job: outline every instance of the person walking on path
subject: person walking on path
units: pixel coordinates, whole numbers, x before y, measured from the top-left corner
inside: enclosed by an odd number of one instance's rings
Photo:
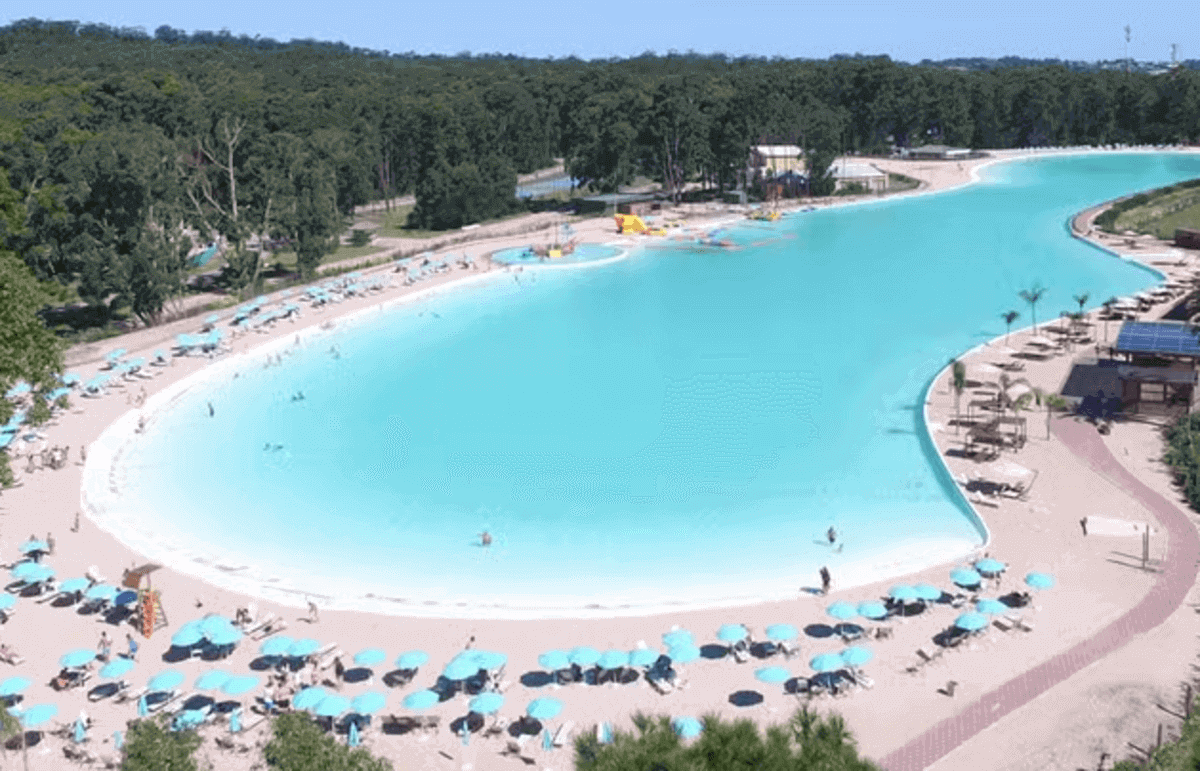
[[[127,658],[136,661],[136,656],[138,649],[138,644],[130,633],[126,634],[128,649]]]

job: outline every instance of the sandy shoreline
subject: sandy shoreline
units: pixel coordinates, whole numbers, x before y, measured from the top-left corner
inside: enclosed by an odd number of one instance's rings
[[[1141,546],[1130,539],[1084,537],[1077,523],[1081,516],[1104,514],[1154,522],[1154,516],[1045,437],[1044,423],[1031,416],[1029,443],[1014,460],[1041,473],[1027,501],[1004,501],[980,512],[993,537],[987,551],[1011,566],[1003,591],[1017,588],[1026,571],[1045,570],[1056,574],[1060,588],[1039,594],[1028,616],[1037,622],[1034,634],[992,632],[965,650],[954,651],[916,676],[904,672],[931,635],[948,625],[957,613],[947,608],[893,622],[893,638],[872,643],[877,658],[865,668],[876,682],[872,692],[814,706],[843,713],[865,756],[878,759],[996,685],[1079,641],[1121,614],[1150,590],[1155,577],[1129,565]],[[337,643],[350,654],[370,646],[382,646],[392,658],[405,649],[422,648],[432,657],[413,686],[389,690],[385,713],[410,714],[398,704],[403,695],[431,684],[437,671],[474,636],[475,646],[509,654],[507,703],[500,714],[515,717],[528,701],[553,689],[524,688],[516,678],[538,668],[536,658],[543,651],[580,645],[632,649],[640,640],[655,648],[661,634],[677,624],[694,631],[700,643],[711,642],[720,623],[744,622],[760,635],[767,624],[825,622],[824,605],[839,598],[857,602],[885,593],[891,581],[846,591],[835,586],[829,598],[804,597],[731,610],[682,611],[657,617],[527,621],[446,620],[325,611],[315,626],[299,621],[295,603],[256,602],[261,611],[277,612],[290,620],[289,634]],[[1096,763],[1098,742],[1119,759],[1126,740],[1159,720],[1148,708],[1155,699],[1174,706],[1172,689],[1188,672],[1199,622],[1185,606],[1163,626],[1077,676],[1009,716],[931,767],[937,769],[976,768],[1069,768]],[[81,478],[78,449],[132,409],[118,392],[97,400],[82,399],[44,431],[49,444],[72,446],[68,468],[23,475],[23,486],[0,496],[0,553],[11,559],[27,534],[53,532],[58,552],[47,560],[64,579],[95,565],[112,580],[142,558],[85,517],[80,533],[67,530],[80,501]],[[549,694],[564,701],[563,718],[585,727],[605,719],[625,729],[634,710],[696,716],[711,712],[778,723],[796,707],[795,699],[753,679],[754,664],[702,660],[684,668],[689,688],[664,697],[640,682],[632,686],[568,687]],[[33,679],[25,703],[57,703],[61,722],[69,722],[86,702],[81,691],[54,693],[48,685],[58,654],[95,644],[102,626],[71,611],[22,600],[2,639],[29,660],[11,671]],[[211,611],[231,614],[251,600],[174,570],[154,574],[171,626],[143,643],[141,662],[130,679],[139,683],[167,666],[186,672],[189,681],[213,665],[195,661],[170,666],[159,659],[178,625]],[[520,760],[499,757],[502,741],[475,737],[467,748],[443,728],[430,739],[367,732],[364,744],[405,768],[520,768]],[[1137,476],[1172,500],[1180,498],[1161,469],[1153,426],[1132,422],[1116,426],[1106,442]],[[971,183],[981,165],[1021,154],[1009,151],[989,160],[953,164],[868,160],[930,183],[915,195]],[[139,356],[199,324],[187,320],[71,351],[71,367],[89,378],[88,364],[119,344]],[[954,404],[943,372],[928,391],[926,412],[935,442],[952,475],[976,469],[943,452],[956,441],[950,423]],[[262,335],[249,333],[233,341],[233,355],[295,334],[302,327],[389,302],[400,295],[394,291],[347,302]],[[111,753],[110,736],[136,714],[133,706],[87,703],[98,751]],[[1036,385],[1057,390],[1066,374],[1068,356],[1030,364],[1023,375]],[[175,359],[162,376],[143,384],[150,396],[207,366],[207,359]],[[810,656],[842,649],[839,643],[802,637],[800,658],[766,661],[806,675]],[[30,753],[32,768],[64,767],[60,740],[49,739]],[[203,749],[220,768],[249,768],[248,760],[220,750],[208,738]],[[248,641],[220,666],[230,672],[246,672],[258,644]],[[541,767],[570,768],[570,749],[532,750]],[[584,240],[614,241],[610,219],[578,227]],[[763,704],[747,709],[731,706],[727,695],[747,688],[763,693]],[[982,361],[999,360],[998,344],[988,344],[964,356],[969,372]],[[445,724],[467,711],[460,697],[430,709]],[[947,566],[937,566],[906,578],[945,586]],[[413,289],[444,291],[465,272],[458,269]],[[485,245],[486,251],[530,242],[524,234]],[[953,699],[936,692],[949,679],[961,684]],[[1155,270],[1191,274],[1194,259],[1180,267]],[[1010,347],[1017,348],[1028,331],[1014,332]],[[1162,556],[1165,543],[1152,541],[1152,557]],[[342,694],[352,696],[368,688],[346,685]],[[1088,702],[1098,694],[1108,694],[1099,707]],[[480,244],[464,249],[479,260]],[[1022,736],[1022,749],[1012,749],[1013,736]],[[134,395],[142,384],[132,383],[124,390]]]

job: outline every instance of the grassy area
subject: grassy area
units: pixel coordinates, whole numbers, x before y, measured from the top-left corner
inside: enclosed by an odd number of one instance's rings
[[[888,172],[888,192],[901,192],[918,188],[920,184],[919,180],[914,179],[904,175]]]
[[[1194,180],[1138,195],[1117,204],[1096,219],[1096,225],[1109,232],[1120,234],[1127,231],[1153,235],[1162,239],[1172,239],[1176,228],[1182,227],[1195,228],[1200,227],[1200,180]]]
[[[458,231],[458,229],[446,230],[433,230],[409,229],[405,227],[409,213],[413,209],[412,205],[395,207],[389,212],[380,212],[380,228],[375,232],[379,237],[428,239],[443,236]],[[497,218],[482,221],[478,224],[486,225],[510,220],[524,216],[529,213],[523,209],[512,214]]]
[[[360,247],[342,246],[333,252],[322,257],[321,265],[343,260],[367,257],[383,250],[383,247],[371,245]],[[277,263],[281,263],[285,271],[296,271],[297,257],[295,251],[280,251],[271,255],[265,266],[273,268]]]

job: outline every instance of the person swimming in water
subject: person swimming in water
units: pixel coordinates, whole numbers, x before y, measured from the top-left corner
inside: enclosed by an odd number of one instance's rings
[[[827,532],[827,538],[831,546],[836,542],[837,538],[837,534],[835,528],[831,526]]]
[[[482,546],[487,547],[491,545],[493,539],[490,533],[485,530],[480,534],[480,538]]]

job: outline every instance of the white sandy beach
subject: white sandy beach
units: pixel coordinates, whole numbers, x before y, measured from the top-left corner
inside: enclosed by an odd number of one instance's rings
[[[1140,569],[1140,538],[1084,536],[1078,520],[1089,515],[1156,523],[1152,514],[1075,459],[1059,441],[1046,439],[1044,417],[1034,412],[1025,448],[1006,457],[1040,473],[1027,499],[978,508],[991,533],[990,555],[1010,565],[999,594],[1022,587],[1021,577],[1034,570],[1054,573],[1058,587],[1039,593],[1025,613],[1035,631],[990,632],[913,675],[905,671],[934,634],[948,626],[959,611],[940,606],[914,618],[894,620],[892,638],[869,643],[877,657],[864,667],[875,686],[843,698],[814,700],[813,707],[844,714],[866,757],[878,760],[937,722],[963,709],[977,696],[1093,634],[1148,593],[1156,577]],[[611,619],[516,621],[417,618],[325,610],[316,625],[305,622],[302,597],[287,606],[217,588],[169,566],[153,574],[171,625],[142,643],[138,666],[128,679],[138,685],[165,668],[181,669],[190,681],[214,665],[196,660],[171,665],[161,661],[172,633],[184,622],[214,611],[228,615],[252,602],[289,620],[287,634],[336,643],[350,655],[366,647],[383,647],[392,659],[402,651],[421,648],[431,655],[414,684],[401,689],[344,685],[343,696],[376,689],[388,694],[386,713],[411,714],[399,705],[404,695],[433,684],[438,671],[467,644],[508,654],[506,702],[499,715],[514,718],[537,696],[552,695],[566,705],[560,718],[585,729],[603,720],[625,729],[634,711],[781,722],[799,705],[795,698],[753,678],[756,666],[779,665],[806,676],[812,655],[841,650],[840,642],[800,637],[801,655],[785,662],[779,656],[760,664],[702,660],[681,667],[688,685],[679,692],[661,696],[642,681],[627,685],[525,688],[517,678],[536,669],[540,652],[583,645],[630,650],[642,642],[657,648],[662,634],[676,624],[696,633],[698,644],[712,643],[721,623],[743,622],[761,638],[765,625],[826,623],[825,606],[835,600],[861,601],[878,598],[895,580],[845,591],[835,583],[829,598],[798,594],[794,599],[732,610],[705,610]],[[1154,703],[1178,709],[1180,683],[1189,681],[1200,617],[1185,604],[1165,624],[1047,692],[947,755],[931,769],[1072,769],[1094,765],[1103,751],[1124,758],[1127,741],[1146,745],[1158,723],[1171,720]],[[73,408],[44,429],[47,443],[72,447],[67,468],[20,474],[25,462],[14,461],[23,485],[0,496],[0,555],[12,560],[28,534],[54,534],[57,552],[46,560],[61,578],[79,576],[92,564],[115,583],[124,569],[145,560],[84,516],[80,533],[68,530],[81,501],[79,450],[133,408],[125,400],[143,387],[150,396],[209,365],[207,358],[178,358],[156,379],[135,382],[100,399],[72,398]],[[70,723],[84,706],[94,720],[92,752],[113,755],[111,736],[135,716],[134,704],[87,703],[84,689],[55,693],[48,684],[61,653],[95,645],[103,625],[68,608],[55,608],[23,598],[0,638],[27,659],[18,668],[0,664],[0,678],[17,673],[35,681],[25,693],[25,704],[56,703],[59,723]],[[443,723],[433,737],[383,735],[375,723],[363,743],[401,768],[478,769],[523,768],[521,760],[500,756],[504,740],[477,736],[466,746],[444,726],[467,711],[461,696],[430,709]],[[263,334],[248,333],[232,341],[230,357],[340,316],[389,302],[404,292],[445,290],[472,272],[457,268],[448,275],[315,311]],[[1158,460],[1162,446],[1149,423],[1117,423],[1105,441],[1124,465],[1170,500],[1181,499]],[[70,351],[67,366],[88,380],[111,348],[122,347],[143,356],[200,325],[194,318]],[[973,462],[943,455],[957,443],[951,423],[955,403],[943,373],[930,391],[927,414],[932,435],[953,474],[984,470]],[[984,160],[945,163],[863,159],[926,182],[919,194],[966,184]],[[1070,355],[1028,364],[1023,377],[1046,390],[1058,390],[1069,368]],[[62,739],[47,737],[30,752],[32,769],[67,767]],[[211,726],[202,749],[218,769],[249,769],[249,758],[218,748],[212,739],[225,729]],[[457,246],[485,266],[484,253],[539,240],[526,234]],[[583,241],[638,243],[614,236],[611,218],[576,225]],[[538,768],[572,768],[570,747],[545,752],[534,741]],[[244,674],[259,645],[247,639],[219,668]],[[1003,360],[1000,340],[963,356],[970,376],[981,362]],[[904,579],[949,587],[947,571],[957,565],[942,565]],[[763,694],[762,704],[747,708],[733,706],[728,695],[747,688]],[[1155,269],[1189,278],[1198,261],[1186,256],[1180,265]],[[1152,559],[1164,554],[1165,535],[1151,540]],[[960,684],[953,698],[937,692],[950,679]],[[264,741],[265,724],[239,741]],[[1014,332],[1008,347],[1019,348],[1029,331]],[[1129,253],[1174,253],[1169,247],[1146,247]],[[121,651],[126,626],[110,632]],[[1000,151],[992,159],[1022,156],[1022,151]],[[687,215],[698,225],[699,209]]]

